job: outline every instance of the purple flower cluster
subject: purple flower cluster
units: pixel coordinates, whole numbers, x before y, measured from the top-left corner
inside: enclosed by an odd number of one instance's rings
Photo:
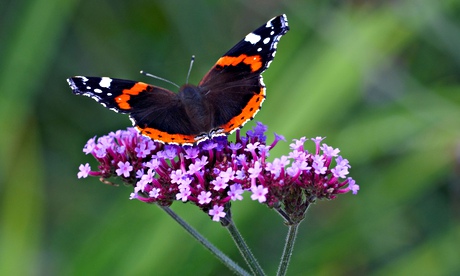
[[[215,220],[219,221],[227,215],[225,211],[229,202],[243,199],[242,194],[246,191],[251,192],[251,198],[278,210],[290,223],[302,220],[307,207],[317,199],[334,199],[337,195],[351,191],[355,195],[360,188],[352,178],[346,178],[350,166],[347,160],[338,155],[339,151],[323,143],[321,137],[311,139],[316,145],[314,152],[310,153],[303,148],[306,138],[296,139],[290,145],[291,151],[288,156],[282,156],[268,163],[269,152],[283,137],[275,134],[275,140],[267,146],[265,133],[268,128],[259,122],[256,127],[242,136],[237,131],[236,142],[231,142],[225,137],[217,137],[194,146],[165,145],[151,140],[141,135],[133,128],[118,131],[99,138],[94,137],[88,141],[83,150],[87,154],[92,154],[99,163],[98,171],[92,171],[89,164],[81,165],[78,177],[97,176],[105,183],[111,183],[106,180],[117,175],[125,183],[134,186],[134,191],[129,198],[169,207],[174,201],[190,202],[198,206]]]

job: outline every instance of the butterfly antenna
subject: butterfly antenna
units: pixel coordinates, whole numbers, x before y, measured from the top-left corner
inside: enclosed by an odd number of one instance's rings
[[[195,57],[196,56],[192,55],[190,64],[189,69],[186,80],[186,84],[188,84],[188,82],[191,71],[195,58]]]
[[[180,86],[173,82],[166,79],[162,78],[158,76],[147,73],[142,70],[141,69],[140,73],[146,76],[154,78],[160,80],[164,81],[173,85],[177,87],[178,88],[180,88]]]

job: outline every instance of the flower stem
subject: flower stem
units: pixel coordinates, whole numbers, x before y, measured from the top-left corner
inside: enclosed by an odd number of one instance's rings
[[[275,208],[275,212],[276,210],[278,214],[284,219],[284,223],[287,225],[289,225],[293,224],[293,223],[290,218],[288,214],[281,208],[277,207],[279,208]]]
[[[169,215],[178,223],[191,235],[197,240],[225,265],[234,272],[239,275],[249,276],[250,274],[242,268],[211,243],[180,217],[173,211],[169,207],[157,205]]]
[[[298,229],[300,223],[296,223],[298,224],[294,224],[287,226],[289,227],[288,234],[286,238],[286,242],[281,260],[278,270],[277,275],[280,276],[285,276],[289,265],[290,259],[292,255],[293,250]]]
[[[264,271],[263,270],[258,262],[245,242],[243,238],[235,225],[231,219],[228,224],[225,224],[225,225],[238,248],[241,254],[250,268],[254,276],[255,275],[265,275]]]

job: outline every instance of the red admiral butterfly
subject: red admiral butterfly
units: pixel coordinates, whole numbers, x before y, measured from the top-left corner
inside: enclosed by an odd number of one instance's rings
[[[120,113],[128,113],[136,129],[142,134],[156,141],[175,144],[192,145],[216,136],[228,135],[252,119],[260,109],[266,93],[261,74],[268,68],[275,55],[278,41],[289,29],[286,15],[281,15],[272,19],[248,35],[222,56],[200,82],[197,86],[186,84],[181,87],[178,93],[174,93],[166,89],[141,82],[103,77],[90,77],[78,76],[67,79],[74,94],[88,96],[94,99],[106,107]]]

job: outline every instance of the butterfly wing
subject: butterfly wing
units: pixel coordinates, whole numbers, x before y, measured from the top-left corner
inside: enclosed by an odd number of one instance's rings
[[[249,34],[221,57],[201,81],[198,86],[211,106],[213,111],[213,128],[219,130],[215,133],[223,133],[228,134],[241,127],[248,121],[251,120],[260,109],[265,97],[265,86],[261,75],[269,66],[275,55],[278,41],[289,29],[287,19],[285,15],[281,15],[273,18],[265,24]]]
[[[106,107],[117,112],[129,114],[134,125],[142,134],[160,142],[182,144],[193,144],[217,135],[229,134],[249,121],[258,112],[265,97],[265,87],[262,80],[262,72],[267,69],[275,54],[278,41],[289,29],[285,15],[281,15],[272,19],[248,35],[225,54],[217,62],[205,76],[197,87],[184,90],[177,94],[165,89],[140,82],[102,77],[77,77],[69,78],[68,82],[74,94],[88,96],[94,99]],[[204,123],[209,119],[211,130],[207,124],[196,123],[197,118],[188,114],[192,112],[206,117]],[[190,91],[194,100],[187,100],[184,104],[184,99],[188,98]],[[193,96],[195,92],[200,94],[200,98]]]
[[[129,114],[134,126],[144,135],[149,137],[157,141],[168,143],[189,144],[193,144],[195,135],[190,134],[199,132],[193,128],[193,124],[190,122],[183,105],[179,99],[177,94],[165,89],[141,82],[103,77],[88,77],[76,76],[67,80],[74,94],[87,96],[92,98],[106,107],[116,112]]]

